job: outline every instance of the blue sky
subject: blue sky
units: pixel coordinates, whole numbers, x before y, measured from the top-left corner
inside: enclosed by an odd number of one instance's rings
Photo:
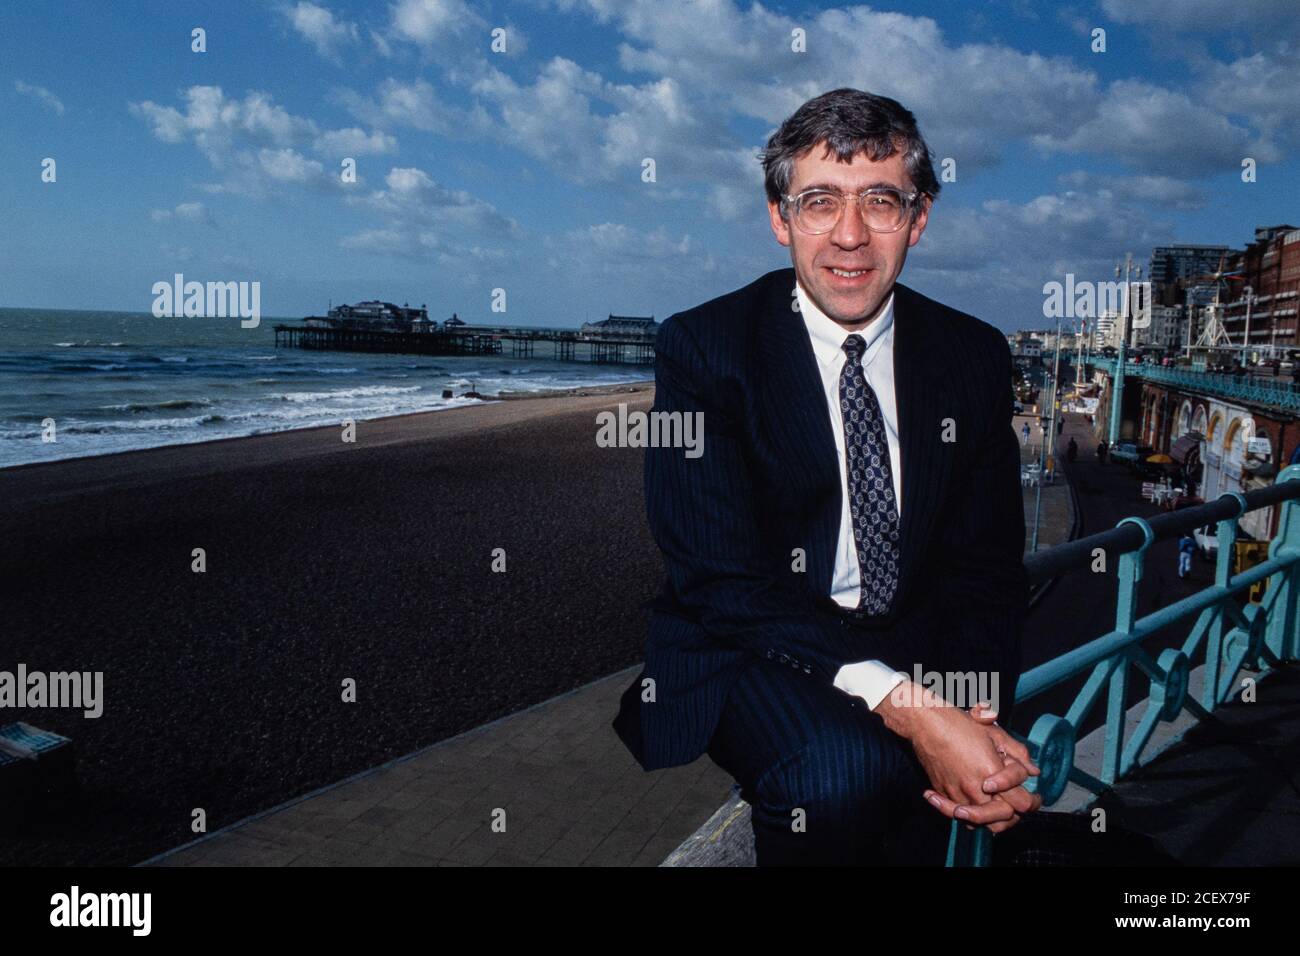
[[[901,281],[1008,330],[1042,326],[1043,282],[1107,277],[1116,259],[1174,241],[1245,245],[1257,225],[1300,222],[1296,148],[1300,130],[1300,14],[1293,0],[1109,0],[1065,5],[1006,0],[841,6],[713,0],[520,0],[505,4],[436,0],[105,4],[54,1],[0,6],[0,219],[0,306],[150,310],[152,284],[182,271],[188,280],[260,280],[264,314],[294,316],[369,297],[428,304],[432,316],[492,322],[492,289],[505,288],[509,323],[572,326],[610,313],[667,315],[724,293],[791,262],[768,228],[757,149],[806,98],[845,85],[894,96],[915,113],[936,157],[956,159],[957,181],[945,183],[925,236],[910,255]],[[1240,160],[1257,159],[1258,182],[1241,182]],[[807,53],[790,51],[792,29],[807,31]],[[192,28],[206,30],[207,53],[191,52]],[[357,161],[357,182],[340,181],[344,156]],[[57,182],[41,182],[43,158],[57,160]],[[1092,29],[1106,30],[1106,52],[1090,50]],[[642,182],[643,158],[655,159],[657,182]],[[505,30],[505,52],[491,50],[494,29]]]

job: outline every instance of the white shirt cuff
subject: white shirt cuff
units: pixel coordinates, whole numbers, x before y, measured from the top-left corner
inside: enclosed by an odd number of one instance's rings
[[[851,695],[862,698],[873,711],[889,694],[896,686],[908,678],[902,671],[897,671],[878,660],[867,660],[843,665],[836,674],[833,685]]]

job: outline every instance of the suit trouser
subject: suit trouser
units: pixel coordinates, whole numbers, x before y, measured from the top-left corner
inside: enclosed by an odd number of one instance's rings
[[[742,797],[751,805],[757,865],[943,865],[951,823],[921,796],[930,783],[908,742],[886,728],[882,719],[861,700],[777,662],[756,659],[747,663],[732,687],[708,749],[709,756],[740,783]]]

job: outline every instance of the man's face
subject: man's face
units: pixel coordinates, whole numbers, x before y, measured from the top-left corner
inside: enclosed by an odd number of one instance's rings
[[[778,242],[791,248],[791,257],[799,281],[814,303],[830,318],[851,330],[862,328],[868,319],[873,318],[889,294],[904,265],[907,250],[920,239],[928,219],[929,200],[923,196],[921,206],[904,226],[894,233],[876,233],[869,230],[852,204],[847,203],[838,223],[828,234],[809,235],[781,217],[779,204],[768,202],[771,225]],[[855,196],[865,188],[888,185],[908,194],[915,190],[899,150],[883,161],[870,161],[862,152],[854,156],[851,163],[840,162],[833,153],[824,159],[825,146],[821,142],[795,160],[790,196],[815,186],[837,188],[846,196]],[[845,279],[832,273],[831,266],[847,271],[868,270],[863,276]],[[788,208],[792,221],[794,211],[791,203]]]

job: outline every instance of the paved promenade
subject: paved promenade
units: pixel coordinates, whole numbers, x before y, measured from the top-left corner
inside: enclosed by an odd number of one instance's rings
[[[329,866],[334,865],[415,866],[535,865],[656,866],[716,810],[729,794],[732,779],[705,757],[688,766],[645,774],[610,728],[620,694],[641,668],[637,666],[435,745],[239,823],[152,860],[145,865]]]
[[[1056,467],[1056,481],[1041,486],[1041,500],[1037,500],[1036,489],[1033,485],[1022,488],[1025,513],[1025,538],[1024,550],[1027,555],[1033,551],[1033,533],[1036,509],[1038,513],[1038,549],[1043,550],[1069,540],[1071,527],[1074,520],[1074,507],[1069,485],[1063,474],[1062,466],[1059,462]],[[1017,437],[1021,442],[1021,467],[1040,461],[1042,446],[1042,432],[1036,415],[1025,414],[1013,417],[1013,428]],[[1083,416],[1067,413],[1063,432],[1058,436],[1057,445],[1059,453],[1063,455],[1069,439],[1073,434],[1080,448],[1080,455],[1085,454],[1084,449],[1095,446],[1095,440],[1089,446],[1086,420]],[[1022,439],[1022,426],[1027,423],[1031,427],[1027,443]]]

